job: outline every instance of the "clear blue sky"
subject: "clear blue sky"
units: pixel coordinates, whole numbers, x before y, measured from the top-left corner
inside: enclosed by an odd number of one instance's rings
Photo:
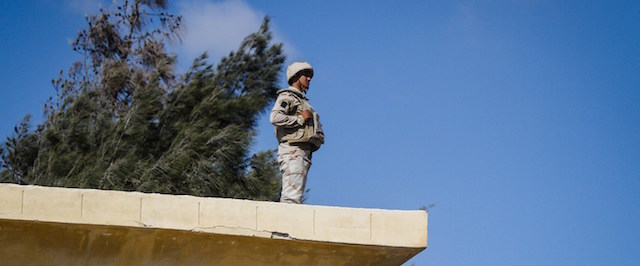
[[[196,54],[207,50],[215,56],[226,53],[240,42],[220,29],[255,30],[262,16],[269,15],[278,38],[285,43],[290,60],[308,60],[316,69],[308,97],[321,115],[326,132],[326,144],[314,156],[309,178],[309,204],[394,209],[414,209],[435,204],[429,211],[429,248],[408,262],[417,265],[640,265],[640,204],[640,1],[553,1],[549,0],[441,1],[226,1],[189,0],[172,2],[174,11],[184,13],[189,27],[183,46],[174,47],[184,69]],[[67,44],[84,24],[83,13],[96,11],[97,1],[41,1],[3,1],[0,5],[0,63],[0,136],[7,136],[26,113],[32,113],[39,121],[44,101],[54,93],[49,81],[78,58]],[[264,116],[254,149],[276,148],[272,128]],[[231,47],[214,39],[233,40]]]

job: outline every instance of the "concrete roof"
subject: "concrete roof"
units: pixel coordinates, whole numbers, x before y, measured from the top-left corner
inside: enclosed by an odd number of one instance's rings
[[[427,213],[423,211],[408,211],[301,205],[243,200],[84,189],[76,189],[0,184],[0,243],[4,244],[0,252],[0,261],[8,261],[10,265],[46,263],[50,265],[89,264],[112,265],[150,264],[157,265],[258,265],[262,264],[295,265],[363,265],[367,264],[399,265],[427,247]]]

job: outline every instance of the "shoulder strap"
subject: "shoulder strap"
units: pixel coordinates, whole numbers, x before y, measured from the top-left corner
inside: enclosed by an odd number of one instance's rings
[[[310,109],[306,98],[301,93],[288,88],[284,89],[282,89],[277,91],[278,96],[279,95],[282,93],[286,92],[290,92],[292,96],[298,100],[301,104],[302,106],[302,110],[308,110]]]

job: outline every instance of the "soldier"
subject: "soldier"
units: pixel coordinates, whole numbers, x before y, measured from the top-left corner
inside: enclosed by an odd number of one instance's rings
[[[278,95],[270,115],[270,121],[274,126],[277,139],[279,143],[278,150],[278,161],[282,175],[282,189],[280,202],[295,203],[300,204],[304,193],[308,171],[311,165],[312,153],[320,148],[324,141],[324,135],[318,115],[308,101],[305,95],[308,90],[314,72],[310,64],[306,62],[293,62],[287,69],[286,76],[290,87],[277,91]]]

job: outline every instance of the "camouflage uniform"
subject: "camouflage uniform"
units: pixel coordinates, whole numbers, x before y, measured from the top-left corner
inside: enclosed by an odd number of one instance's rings
[[[294,87],[289,88],[278,91],[278,96],[270,115],[270,122],[275,126],[276,136],[279,142],[278,151],[278,161],[282,175],[282,183],[281,202],[294,203],[301,203],[308,172],[311,165],[312,152],[316,151],[324,142],[324,135],[318,115],[313,108],[308,102],[307,98]],[[308,110],[312,112],[314,118],[305,122],[303,118],[300,114],[304,110]]]

